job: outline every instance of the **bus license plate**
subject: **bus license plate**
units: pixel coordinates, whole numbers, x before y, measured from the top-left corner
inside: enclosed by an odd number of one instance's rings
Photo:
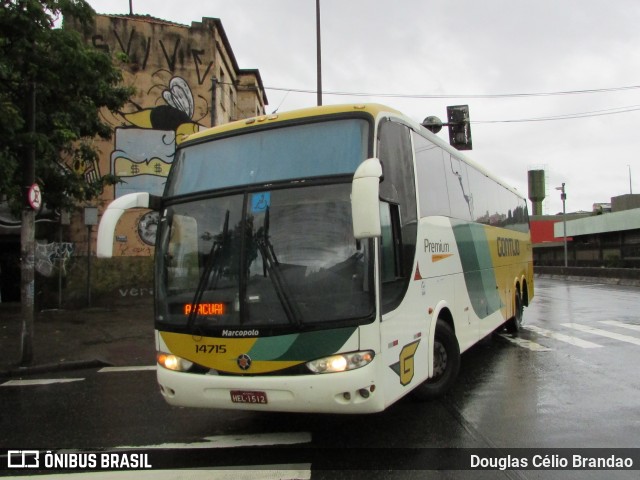
[[[264,404],[268,404],[266,392],[258,391],[252,391],[234,390],[230,392],[232,403]]]

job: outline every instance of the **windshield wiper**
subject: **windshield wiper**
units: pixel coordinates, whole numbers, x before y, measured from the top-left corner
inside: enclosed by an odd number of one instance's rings
[[[225,214],[225,218],[222,232],[220,240],[214,240],[208,258],[196,289],[188,319],[187,328],[190,330],[197,315],[198,317],[198,306],[202,298],[204,292],[209,282],[209,277],[215,268],[215,275],[213,279],[213,289],[217,284],[221,271],[217,266],[221,257],[221,252],[224,245],[227,241],[229,226],[229,217],[230,213],[228,209]]]
[[[288,292],[288,288],[280,270],[280,266],[269,238],[269,207],[267,207],[265,214],[264,226],[262,229],[262,236],[259,230],[256,236],[256,243],[262,257],[265,273],[271,281],[276,292],[277,296],[290,323],[301,325],[302,323],[300,311]]]

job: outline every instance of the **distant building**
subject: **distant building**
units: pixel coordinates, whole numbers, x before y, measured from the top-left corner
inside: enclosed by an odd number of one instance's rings
[[[568,266],[640,268],[640,195],[623,195],[611,199],[610,210],[605,203],[594,204],[594,213],[587,215],[567,215],[566,230],[568,249]],[[562,214],[551,217],[531,217],[532,239],[534,243],[534,264],[542,266],[564,265],[564,230]]]

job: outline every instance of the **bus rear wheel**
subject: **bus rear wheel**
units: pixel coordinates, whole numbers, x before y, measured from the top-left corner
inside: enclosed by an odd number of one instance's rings
[[[460,367],[460,352],[457,339],[453,330],[445,321],[438,319],[436,326],[434,345],[434,363],[433,376],[414,389],[413,393],[416,398],[420,400],[430,400],[444,395],[452,386],[456,381]]]
[[[507,332],[512,333],[518,333],[522,328],[523,318],[524,306],[520,292],[517,292],[515,296],[515,309],[514,316],[506,322],[506,328]]]

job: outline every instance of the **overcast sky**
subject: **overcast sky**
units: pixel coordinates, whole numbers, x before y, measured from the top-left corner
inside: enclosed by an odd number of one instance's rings
[[[559,192],[554,189],[566,181],[567,211],[591,210],[594,202],[609,202],[611,197],[631,192],[640,193],[640,161],[636,158],[640,141],[637,126],[640,115],[640,3],[636,0],[454,0],[321,0],[323,104],[378,102],[394,107],[420,123],[429,114],[446,119],[446,105],[469,104],[472,123],[473,150],[468,155],[527,196],[527,170],[545,168],[547,179],[547,197],[543,204],[544,214],[554,214],[563,211]],[[132,0],[134,14],[145,14],[188,25],[205,17],[220,18],[240,68],[258,68],[269,100],[268,111],[282,111],[316,105],[316,57],[315,0]],[[129,0],[87,0],[98,13],[129,14]],[[577,118],[540,121],[541,118],[572,116],[588,114]],[[336,95],[328,92],[365,93],[369,96]],[[557,95],[516,96],[512,94],[561,93]],[[291,89],[309,91],[313,93],[286,92]],[[427,96],[447,96],[451,98],[423,98]],[[439,134],[448,141],[445,129]],[[597,92],[566,94],[591,90]]]

